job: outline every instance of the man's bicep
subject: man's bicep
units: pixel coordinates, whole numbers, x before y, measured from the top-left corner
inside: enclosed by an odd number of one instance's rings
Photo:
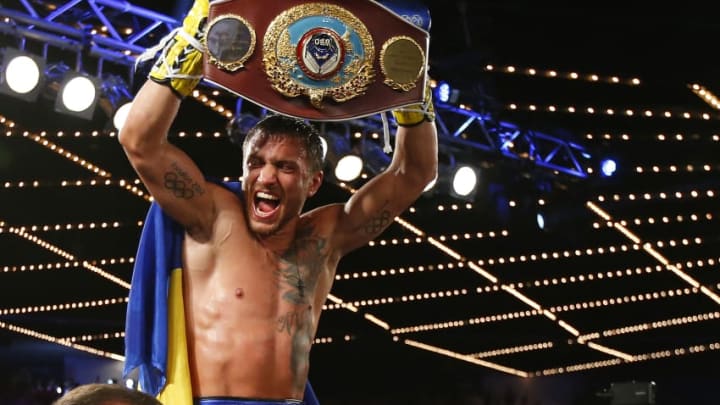
[[[356,192],[345,205],[340,219],[338,228],[341,241],[341,250],[345,252],[356,249],[374,239],[390,226],[396,217],[402,213],[415,199],[413,190],[409,190],[405,182],[401,181],[400,177],[392,172],[385,172],[370,181]]]
[[[193,235],[200,239],[208,237],[211,229],[214,210],[210,187],[195,164],[184,152],[173,145],[167,144],[154,156],[148,156],[144,158],[130,159],[149,192],[166,213],[183,226]]]

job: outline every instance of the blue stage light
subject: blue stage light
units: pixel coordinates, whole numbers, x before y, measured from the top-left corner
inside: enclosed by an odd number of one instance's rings
[[[436,94],[437,100],[443,103],[448,103],[450,99],[452,92],[450,85],[446,82],[440,82],[437,86],[436,90]]]
[[[601,166],[601,170],[602,174],[606,177],[610,177],[611,176],[616,172],[617,168],[617,163],[612,159],[606,159],[602,161]]]

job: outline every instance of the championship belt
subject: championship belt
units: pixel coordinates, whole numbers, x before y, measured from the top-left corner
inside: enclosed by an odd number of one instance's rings
[[[211,2],[205,40],[206,50],[203,72],[205,80],[272,111],[293,117],[321,121],[343,120],[362,117],[421,102],[425,86],[429,39],[428,31],[412,23],[419,16],[403,17],[380,3],[369,0],[329,0],[317,1],[269,0],[264,2],[241,0],[217,0]]]

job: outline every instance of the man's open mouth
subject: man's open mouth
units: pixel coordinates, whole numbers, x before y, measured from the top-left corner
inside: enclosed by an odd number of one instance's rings
[[[266,192],[260,191],[255,194],[254,198],[254,202],[255,212],[258,217],[265,218],[271,216],[277,209],[279,205],[280,199],[276,196]]]

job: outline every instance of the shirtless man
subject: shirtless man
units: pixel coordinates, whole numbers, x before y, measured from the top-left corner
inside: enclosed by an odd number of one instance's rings
[[[302,400],[308,373],[310,347],[317,329],[322,307],[331,288],[339,260],[346,254],[375,238],[420,195],[427,184],[435,178],[437,167],[437,136],[431,113],[393,112],[399,123],[392,162],[386,170],[363,186],[345,204],[331,204],[303,213],[304,202],[317,192],[323,180],[321,147],[318,133],[303,121],[280,116],[267,117],[248,133],[243,148],[243,192],[242,199],[222,186],[205,181],[201,171],[184,152],[167,141],[166,135],[184,98],[198,82],[166,77],[155,71],[139,92],[120,135],[120,141],[131,163],[154,198],[164,211],[185,228],[183,252],[183,283],[193,397],[233,397],[240,403],[240,398],[258,398],[276,403],[297,403]],[[176,195],[177,181],[193,192]]]

